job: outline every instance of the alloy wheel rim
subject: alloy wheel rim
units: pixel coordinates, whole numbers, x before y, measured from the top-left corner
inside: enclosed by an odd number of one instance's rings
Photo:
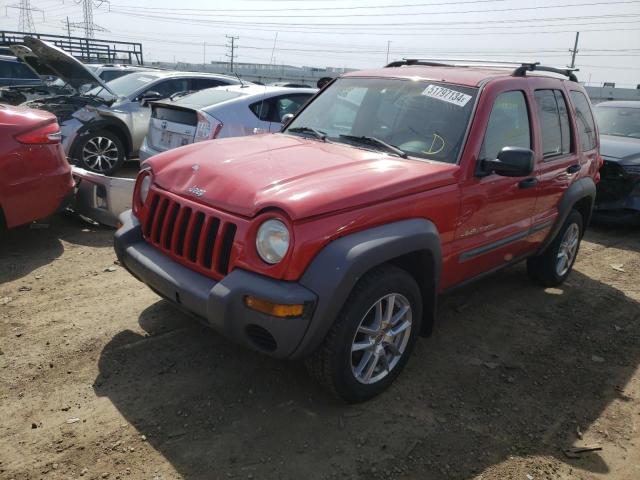
[[[360,321],[351,345],[351,364],[352,372],[357,381],[364,384],[372,384],[378,382],[387,376],[396,366],[404,354],[410,337],[412,325],[412,313],[411,304],[405,296],[397,293],[392,293],[381,298],[372,305]]]
[[[83,149],[83,162],[90,168],[97,171],[106,171],[110,169],[115,165],[119,158],[117,145],[110,139],[105,137],[97,136],[90,139],[85,145]]]
[[[557,275],[561,277],[567,273],[575,260],[579,241],[580,230],[577,224],[572,223],[566,231],[561,241],[557,256],[556,269]]]

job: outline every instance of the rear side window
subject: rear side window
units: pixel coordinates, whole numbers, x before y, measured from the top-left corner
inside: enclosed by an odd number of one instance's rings
[[[576,111],[576,120],[578,132],[578,137],[583,151],[588,151],[596,148],[596,143],[595,124],[589,104],[589,102],[584,94],[578,91],[571,91],[571,99]]]
[[[229,84],[225,82],[218,79],[206,78],[193,78],[191,81],[191,90],[199,90],[216,87]]]
[[[570,139],[570,130],[566,103],[561,92],[557,90],[537,90],[534,94],[540,123],[543,149],[543,156],[547,158],[569,153],[571,144]]]
[[[529,117],[526,102],[523,91],[512,91],[500,94],[495,101],[492,109],[480,154],[480,159],[496,159],[500,151],[505,147],[514,147],[531,148]]]

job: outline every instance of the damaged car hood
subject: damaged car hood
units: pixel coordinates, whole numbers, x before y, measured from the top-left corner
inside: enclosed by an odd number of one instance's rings
[[[24,45],[14,45],[10,47],[12,53],[18,57],[35,72],[42,77],[56,76],[72,87],[78,92],[82,86],[88,85],[95,86],[100,86],[116,97],[109,87],[97,76],[78,60],[61,49],[49,43],[39,39],[28,36],[24,38]]]

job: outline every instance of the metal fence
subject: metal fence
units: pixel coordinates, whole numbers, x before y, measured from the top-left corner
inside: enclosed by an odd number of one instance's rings
[[[52,43],[85,63],[115,63],[144,65],[142,43],[117,41],[71,36],[10,31],[0,31],[0,47],[23,43],[24,37],[31,36]]]

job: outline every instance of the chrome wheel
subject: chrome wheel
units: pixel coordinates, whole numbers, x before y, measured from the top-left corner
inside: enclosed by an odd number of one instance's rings
[[[114,141],[109,138],[100,136],[96,136],[87,141],[82,151],[82,159],[84,164],[91,169],[100,172],[107,171],[113,168],[119,158],[119,154],[118,147]]]
[[[389,374],[397,364],[404,353],[410,338],[412,323],[412,312],[411,305],[406,297],[400,294],[394,293],[384,296],[372,305],[360,322],[353,340],[351,348],[351,364],[353,376],[362,384],[371,384],[378,382]]]
[[[560,244],[558,251],[556,265],[556,272],[559,277],[563,276],[568,272],[572,265],[577,252],[580,235],[580,228],[576,223],[572,223],[565,232]]]

